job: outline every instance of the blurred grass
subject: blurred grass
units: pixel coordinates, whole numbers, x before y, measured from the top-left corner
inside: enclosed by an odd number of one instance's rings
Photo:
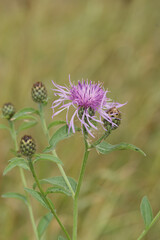
[[[123,141],[135,144],[143,149],[147,154],[146,158],[134,152],[116,152],[106,156],[102,156],[92,153],[89,160],[79,204],[80,211],[79,222],[79,239],[90,240],[135,240],[143,228],[143,222],[140,215],[139,207],[142,196],[148,195],[155,215],[160,208],[160,183],[159,178],[160,174],[160,127],[159,123],[160,115],[160,70],[159,66],[160,62],[160,2],[147,0],[119,0],[115,1],[95,0],[80,1],[64,0],[57,1],[43,0],[6,0],[0,2],[0,81],[1,85],[0,98],[1,106],[5,102],[12,101],[18,109],[29,106],[35,106],[30,97],[30,88],[35,81],[43,81],[48,88],[48,92],[51,97],[50,104],[46,109],[47,121],[51,121],[51,113],[50,105],[53,100],[52,79],[61,84],[68,84],[68,75],[70,74],[73,81],[84,78],[104,82],[104,86],[110,90],[110,97],[120,102],[129,102],[123,109],[123,120],[120,128],[109,137],[110,143],[117,143]],[[22,239],[20,240],[34,239],[32,233],[26,208],[16,200],[0,199],[0,216],[1,240]],[[58,145],[59,156],[63,159],[67,173],[77,179],[83,153],[82,138],[80,134]],[[54,201],[58,212],[62,220],[71,231],[72,223],[72,213],[70,199],[60,196],[55,196]],[[19,179],[18,170],[14,170],[7,176],[1,177],[0,182],[1,193],[9,191],[23,191]],[[7,149],[13,147],[9,135],[4,131],[0,131],[1,174],[12,154]],[[52,176],[59,174],[54,165],[49,163],[40,163],[37,169],[40,177]],[[39,124],[34,130],[26,131],[33,134],[40,149],[46,145],[43,135],[39,133],[41,129]],[[47,240],[56,239],[55,236],[60,232],[58,224],[53,220],[46,235]],[[159,240],[160,232],[160,223],[157,223],[151,230],[145,239]],[[45,212],[32,198],[37,219]],[[31,176],[27,173],[28,182],[31,187],[32,181]],[[63,113],[60,117],[64,117]]]

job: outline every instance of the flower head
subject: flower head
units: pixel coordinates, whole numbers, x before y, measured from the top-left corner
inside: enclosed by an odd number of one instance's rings
[[[36,149],[36,145],[34,140],[31,136],[27,135],[25,135],[21,138],[20,145],[20,150],[21,154],[25,156],[30,157],[35,153]]]
[[[42,103],[46,102],[47,98],[47,91],[45,85],[41,82],[37,82],[35,83],[34,83],[32,88],[31,93],[33,101],[37,102],[38,103]]]
[[[52,82],[55,88],[53,89],[54,95],[60,97],[52,103],[53,114],[52,118],[57,115],[61,112],[66,109],[67,110],[66,119],[69,126],[69,131],[71,128],[73,132],[75,132],[74,121],[75,117],[77,117],[88,133],[93,137],[94,137],[91,131],[91,127],[97,129],[95,123],[97,122],[101,124],[105,130],[107,130],[104,126],[104,120],[105,120],[114,126],[116,125],[113,121],[111,114],[107,112],[114,107],[119,108],[125,104],[115,103],[105,95],[109,92],[103,88],[102,84],[98,83],[94,83],[91,81],[86,80],[78,81],[78,85],[72,84],[69,78],[70,87],[61,86],[57,84],[53,81]],[[68,113],[71,106],[75,109],[69,123],[68,118]],[[57,111],[55,113],[55,108],[59,107]],[[83,127],[82,130],[83,132]]]
[[[13,104],[11,103],[5,103],[2,108],[2,111],[3,117],[9,120],[10,120],[15,113],[15,108]]]

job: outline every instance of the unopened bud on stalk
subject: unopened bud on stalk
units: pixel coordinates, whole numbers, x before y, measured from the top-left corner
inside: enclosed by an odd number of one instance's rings
[[[24,135],[21,139],[20,144],[20,150],[21,154],[25,156],[30,157],[35,153],[36,149],[36,145],[32,137],[28,135]]]
[[[41,82],[37,82],[34,84],[33,85],[31,92],[32,97],[33,101],[35,101],[37,103],[45,103],[47,100],[47,91],[45,85]]]
[[[104,127],[108,130],[113,130],[117,129],[121,122],[121,114],[119,110],[115,107],[112,108],[107,111],[107,114],[111,117],[112,121],[112,123],[110,122],[105,119],[103,120],[104,124]],[[113,122],[115,124],[117,125],[112,125]]]
[[[9,120],[10,120],[15,113],[15,109],[12,103],[5,103],[3,106],[2,111],[3,117]]]

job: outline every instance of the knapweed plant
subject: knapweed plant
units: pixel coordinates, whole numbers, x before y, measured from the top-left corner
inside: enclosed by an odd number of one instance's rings
[[[122,119],[121,108],[124,104],[117,103],[108,98],[108,92],[101,83],[95,83],[83,80],[74,85],[69,78],[69,87],[59,85],[52,81],[53,85],[53,103],[50,107],[53,109],[52,122],[47,126],[43,108],[47,106],[48,97],[46,88],[43,83],[39,82],[35,83],[31,90],[31,94],[33,101],[37,103],[37,109],[31,108],[25,108],[16,112],[15,108],[12,103],[6,103],[2,108],[2,115],[8,122],[8,126],[1,123],[0,128],[9,130],[14,143],[13,158],[9,160],[8,164],[4,170],[4,176],[15,167],[19,167],[20,173],[20,177],[24,187],[24,194],[11,192],[3,194],[2,197],[6,198],[10,197],[22,200],[26,205],[28,209],[33,230],[36,240],[42,239],[43,235],[52,219],[54,217],[57,221],[61,230],[61,236],[58,237],[58,240],[77,240],[78,222],[78,203],[84,175],[88,158],[91,151],[95,151],[100,154],[108,154],[116,150],[133,150],[145,155],[143,151],[132,144],[122,143],[114,145],[107,142],[107,138],[114,130],[118,129]],[[74,133],[79,131],[83,137],[84,143],[84,155],[81,167],[79,171],[79,176],[77,181],[72,178],[67,176],[62,161],[56,153],[56,147],[59,142],[70,137],[74,137]],[[68,230],[59,217],[55,207],[48,194],[64,194],[69,197],[73,203],[73,228],[72,233]],[[48,146],[40,153],[36,153],[36,144],[38,144],[38,138],[34,142],[34,137],[25,133],[18,145],[18,134],[23,131],[36,125],[39,119],[41,123],[43,132],[48,142]],[[50,178],[39,179],[34,166],[41,160],[46,161],[51,161],[56,164],[60,172],[60,176],[54,176]],[[145,229],[137,239],[141,240],[158,218],[160,213],[153,219],[152,212],[148,199],[144,197],[141,204],[141,210],[145,225]],[[47,209],[47,214],[41,218],[37,225],[34,216],[30,195],[36,199],[41,205]],[[33,188],[28,188],[25,174],[25,170],[29,170],[33,177]],[[62,111],[66,111],[66,119],[54,120],[55,116],[60,114]],[[51,137],[49,130],[55,126],[61,126],[57,129]],[[19,128],[15,129],[15,121],[22,121]],[[51,185],[50,187],[44,190],[44,183]],[[94,137],[98,135],[100,137]]]

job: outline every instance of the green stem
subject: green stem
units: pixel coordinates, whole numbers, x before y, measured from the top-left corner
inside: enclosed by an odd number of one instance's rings
[[[14,122],[9,120],[10,129],[11,135],[15,146],[15,150],[17,153],[18,149],[17,138],[17,135],[15,129]]]
[[[42,104],[39,104],[39,109],[40,117],[43,129],[44,132],[46,136],[48,141],[50,140],[50,137],[48,129],[46,123],[44,115],[43,106]]]
[[[73,233],[72,238],[73,236],[72,240],[77,240],[77,232],[78,216],[78,200],[81,187],[83,178],[84,176],[86,165],[89,154],[89,150],[88,143],[85,135],[84,137],[85,147],[85,151],[82,164],[81,168],[78,182],[75,195],[74,201],[73,218]]]
[[[28,204],[27,204],[30,217],[31,222],[32,224],[33,230],[35,234],[37,240],[39,240],[39,238],[38,234],[37,229],[34,218],[32,207],[30,203],[28,194],[26,192],[26,196]],[[23,169],[21,168],[19,168],[21,177],[23,184],[24,187],[27,188],[27,185]]]
[[[160,210],[152,221],[148,228],[144,230],[141,234],[137,239],[137,240],[141,240],[148,232],[153,225],[155,224],[158,219],[159,217],[160,219]]]
[[[73,229],[72,240],[76,240],[77,238],[77,232],[78,218],[78,198],[76,198],[74,199],[73,214]]]
[[[46,203],[50,209],[50,210],[54,216],[61,228],[65,234],[68,240],[72,240],[71,239],[67,231],[61,222],[56,213],[54,209],[49,201],[46,197],[45,193],[42,188],[40,184],[36,174],[35,171],[33,164],[31,159],[27,159],[29,160],[29,166],[33,176],[38,187],[40,192],[42,195]]]
[[[78,182],[75,195],[75,198],[79,197],[80,187],[81,189],[82,182],[84,175],[86,165],[89,154],[88,145],[86,138],[84,139],[85,145],[85,151],[82,164],[80,173]]]
[[[32,207],[30,203],[28,194],[26,193],[25,193],[27,200],[28,204],[27,205],[29,213],[32,226],[33,230],[37,240],[39,240],[39,238],[36,225],[33,213]],[[11,134],[15,147],[15,151],[17,152],[18,150],[17,137],[14,124],[13,121],[9,121],[10,126]],[[22,168],[19,168],[20,172],[20,174],[22,181],[24,187],[27,187],[27,184],[24,172]]]
[[[43,130],[47,138],[49,144],[50,138],[49,132],[48,130],[45,119],[43,109],[43,105],[41,104],[39,104],[39,109],[41,122],[42,124]],[[74,199],[75,194],[73,189],[70,183],[64,170],[62,166],[60,166],[62,165],[57,163],[57,165],[68,187],[72,194],[72,198]],[[57,157],[57,154],[55,150],[54,151],[53,149],[52,154]]]

